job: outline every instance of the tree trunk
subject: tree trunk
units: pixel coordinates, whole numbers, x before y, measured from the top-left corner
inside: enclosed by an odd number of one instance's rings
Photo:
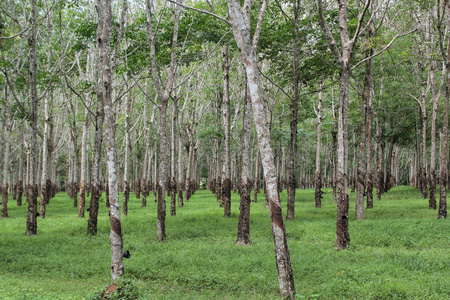
[[[270,213],[272,224],[272,231],[274,240],[276,257],[276,263],[278,274],[280,293],[283,298],[295,298],[295,290],[289,252],[287,242],[286,233],[278,191],[276,170],[274,163],[272,148],[270,144],[270,132],[266,122],[264,105],[260,90],[259,71],[257,64],[256,55],[257,34],[254,35],[253,48],[250,42],[250,23],[251,1],[244,0],[244,12],[241,7],[240,1],[234,0],[228,0],[228,9],[235,39],[240,50],[243,63],[245,67],[252,105],[258,140],[259,149],[262,156],[262,160],[270,205]],[[264,2],[258,17],[257,33],[260,26],[267,2]]]
[[[427,123],[428,125],[427,118],[426,103],[427,99],[426,95],[423,95],[422,98],[421,111],[422,109],[422,172],[421,176],[422,184],[422,196],[425,200],[428,196],[428,190],[427,186],[428,182],[427,177],[427,147],[426,149],[427,141]]]
[[[348,108],[348,98],[350,78],[349,69],[342,69],[340,75],[340,86],[339,107],[338,130],[338,134],[337,141],[338,145],[337,184],[338,193],[337,198],[337,212],[336,235],[335,249],[340,250],[347,248],[350,242],[350,238],[348,225],[349,215],[348,217],[349,205],[348,184],[347,180],[348,158],[348,138],[347,134]]]
[[[81,150],[81,171],[79,199],[79,205],[78,218],[84,218],[85,210],[86,187],[87,177],[86,169],[87,167],[87,133],[89,121],[88,118],[88,110],[86,107],[84,116],[85,118],[83,125],[82,141]],[[86,100],[89,100],[89,95],[86,93]]]
[[[242,129],[242,157],[241,174],[239,190],[240,198],[240,213],[239,218],[236,244],[241,245],[250,245],[250,209],[251,195],[250,197],[252,183],[250,177],[250,158],[251,118],[251,101],[249,91],[246,82],[246,95],[244,101],[243,126]]]
[[[3,110],[4,110],[4,118],[3,122],[6,128],[5,128],[4,151],[3,149],[4,155],[3,159],[2,190],[2,218],[8,218],[8,211],[7,207],[8,201],[8,190],[9,184],[8,182],[10,174],[10,168],[9,170],[10,162],[11,135],[12,130],[11,113],[11,96],[13,95],[8,95],[6,86],[5,89],[5,98]]]
[[[123,215],[128,215],[128,204],[130,192],[130,180],[129,176],[130,168],[130,158],[132,149],[131,148],[130,134],[131,128],[131,107],[130,90],[125,96],[125,142],[124,165],[124,171],[123,178],[124,182],[123,201]],[[126,81],[128,81],[128,76],[126,75]],[[145,170],[145,161],[143,169]],[[143,191],[143,193],[143,199],[145,196]]]
[[[31,128],[29,144],[29,158],[27,168],[28,170],[27,175],[28,177],[26,189],[26,193],[28,205],[26,228],[26,235],[32,235],[37,234],[37,220],[36,216],[37,210],[37,203],[38,191],[36,171],[37,165],[37,155],[36,151],[37,141],[37,107],[39,99],[38,100],[37,85],[37,65],[38,61],[37,56],[37,43],[36,39],[37,35],[37,26],[32,26],[30,30],[30,35],[28,39],[28,43],[30,50],[29,58],[30,60],[30,80],[29,84],[30,88],[30,106],[31,106],[29,119]],[[37,21],[37,5],[36,0],[30,0],[31,6],[31,12],[30,23],[33,24]]]
[[[361,120],[360,136],[359,155],[356,178],[357,177],[356,183],[357,187],[356,201],[355,210],[355,220],[364,220],[364,201],[366,178],[366,169],[367,165],[366,158],[366,150],[367,132],[366,128],[367,124],[367,112],[372,90],[371,87],[371,79],[370,74],[372,67],[371,60],[368,60],[365,65],[365,69],[364,84],[362,104],[363,106]],[[366,57],[370,57],[371,53],[370,50],[366,55]]]
[[[259,192],[260,186],[260,171],[259,166],[260,168],[259,160],[260,162],[260,157],[259,150],[257,150],[255,162],[255,170],[254,189],[254,193],[253,202],[257,203],[257,195],[260,191]]]
[[[222,61],[223,79],[223,88],[224,130],[225,135],[224,152],[224,156],[221,187],[222,200],[224,204],[224,217],[228,218],[231,213],[231,186],[230,159],[230,142],[231,138],[230,129],[230,121],[231,117],[230,108],[229,85],[229,70],[230,66],[228,62],[228,46],[222,46],[221,48],[223,57]],[[250,198],[251,186],[248,192],[248,197]]]
[[[338,124],[337,119],[335,115],[335,107],[334,102],[332,107],[333,111],[333,116],[334,120],[333,125],[333,129],[331,133],[332,135],[332,180],[333,198],[333,202],[337,202],[337,134]],[[334,93],[332,88],[332,98]]]
[[[19,148],[19,164],[17,188],[17,206],[21,206],[22,205],[23,185],[23,176],[24,178],[23,169],[23,147],[24,143],[23,141],[24,137],[23,130],[23,126],[21,123],[20,128],[20,138],[22,142],[21,146]]]
[[[171,176],[169,184],[169,189],[171,193],[171,207],[170,216],[176,216],[176,202],[177,186],[176,171],[176,167],[175,167],[177,163],[176,158],[176,152],[175,148],[176,142],[176,137],[177,111],[177,99],[178,101],[176,94],[172,97],[173,99],[172,115],[171,134]]]
[[[436,91],[436,81],[435,76],[436,62],[431,60],[430,65],[430,69],[429,73],[431,90],[433,106],[432,116],[431,133],[431,155],[430,162],[430,186],[429,205],[429,209],[436,209],[436,127],[437,117],[438,103],[440,96],[440,92]]]
[[[95,119],[95,129],[94,148],[93,157],[91,195],[87,233],[91,235],[97,235],[97,227],[99,204],[99,200],[102,194],[101,187],[101,157],[103,134],[104,112],[103,98],[104,96],[103,91],[100,84],[101,80],[101,73],[102,63],[100,54],[101,40],[101,35],[103,24],[103,6],[100,0],[97,0],[98,23],[97,32],[97,48],[95,52],[95,75],[97,102],[97,109]]]
[[[320,209],[321,205],[321,200],[323,192],[322,191],[321,172],[320,153],[321,149],[322,129],[322,81],[319,84],[319,93],[318,106],[316,111],[317,119],[317,137],[316,150],[316,154],[315,167],[316,165],[315,174],[315,207]]]
[[[174,27],[172,39],[171,58],[167,81],[164,92],[160,80],[159,73],[156,61],[156,48],[155,33],[151,22],[152,16],[152,8],[150,0],[146,0],[147,26],[147,37],[150,49],[150,60],[154,85],[159,99],[160,99],[160,147],[159,170],[159,177],[157,189],[158,193],[157,226],[157,241],[160,242],[164,241],[166,237],[165,228],[166,206],[165,195],[167,171],[167,159],[166,161],[167,148],[166,123],[168,102],[173,85],[176,68],[176,54],[175,50],[177,45],[179,17],[180,15],[181,7],[177,6],[174,13]]]
[[[183,163],[182,165],[183,159],[183,143],[181,137],[182,136],[179,136],[178,141],[178,186],[177,184],[178,192],[178,206],[182,207],[184,206],[183,199]]]
[[[367,103],[367,189],[366,196],[367,194],[366,203],[366,208],[369,209],[373,208],[373,168],[372,134],[373,112],[373,107],[374,81],[373,64],[373,60],[370,58],[366,64],[366,73],[367,71],[369,89]],[[370,50],[368,55],[372,55],[374,50]]]
[[[393,149],[395,138],[396,137],[392,137],[390,143],[389,147],[388,160],[386,166],[386,174],[384,186],[384,192],[386,192],[390,190],[392,186],[391,185],[391,176],[392,176],[391,172],[393,160],[394,153]]]
[[[446,86],[444,102],[444,106],[441,143],[440,176],[439,184],[440,186],[440,194],[438,215],[438,219],[443,219],[447,218],[447,190],[448,170],[448,140],[449,136],[448,132],[449,114],[450,85],[450,36],[449,38],[449,42],[447,45],[446,54],[442,45],[441,48],[442,55],[445,59],[445,64]],[[447,10],[447,12],[450,11],[450,2],[447,0],[445,3]],[[450,15],[447,14],[447,27],[450,26]],[[439,30],[441,41],[443,38],[444,34]]]
[[[49,201],[50,196],[49,183],[50,182],[49,175],[51,168],[49,161],[49,143],[51,143],[50,128],[49,124],[51,120],[50,109],[51,103],[52,101],[53,91],[49,91],[50,95],[46,97],[44,101],[44,114],[45,118],[44,131],[43,145],[42,156],[42,165],[41,188],[40,215],[41,218],[45,218],[46,209],[46,205]]]
[[[105,131],[105,141],[107,153],[108,184],[110,209],[110,221],[111,229],[110,233],[111,255],[112,262],[111,265],[111,277],[113,282],[123,277],[124,272],[123,257],[123,242],[121,226],[118,189],[118,171],[116,159],[115,124],[115,119],[112,98],[112,86],[113,72],[111,69],[110,46],[110,35],[112,18],[111,11],[111,4],[110,0],[102,0],[104,17],[103,22],[103,28],[101,36],[102,64],[102,85],[104,97]],[[127,4],[125,0],[123,1],[123,10],[126,11]]]

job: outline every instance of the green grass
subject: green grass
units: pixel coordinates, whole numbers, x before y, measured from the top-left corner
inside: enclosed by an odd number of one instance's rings
[[[298,299],[450,299],[450,220],[437,220],[437,211],[429,210],[427,200],[422,199],[417,191],[409,187],[398,187],[383,196],[382,201],[375,201],[373,210],[365,210],[365,221],[354,221],[354,194],[351,194],[350,225],[351,246],[347,251],[336,252],[334,248],[336,207],[328,188],[321,209],[314,209],[314,190],[297,190],[296,207],[296,219],[286,223],[288,240]],[[223,210],[209,191],[198,191],[183,208],[177,208],[177,217],[166,217],[167,239],[165,243],[156,243],[156,205],[150,196],[147,208],[140,207],[140,201],[131,196],[128,216],[122,218],[124,249],[130,249],[131,258],[124,261],[126,278],[131,279],[139,288],[144,299],[279,299],[273,242],[268,209],[264,209],[263,194],[251,207],[251,247],[235,246],[239,208],[239,196],[233,193],[231,218],[223,219]],[[101,288],[110,284],[109,219],[103,196],[100,204],[98,236],[86,236],[87,218],[79,219],[72,200],[61,192],[48,205],[46,219],[38,219],[38,235],[25,236],[26,211],[27,205],[18,208],[14,200],[9,201],[9,219],[0,219],[0,299],[81,299],[90,297]],[[285,214],[286,208],[286,191],[281,196]]]

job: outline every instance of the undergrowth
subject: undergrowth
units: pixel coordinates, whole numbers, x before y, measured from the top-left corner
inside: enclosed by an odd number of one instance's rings
[[[330,189],[326,188],[321,209],[314,209],[314,189],[297,190],[295,220],[285,222],[298,299],[450,299],[450,226],[448,220],[437,220],[437,211],[428,209],[428,202],[412,187],[396,187],[384,195],[381,201],[375,200],[373,209],[365,211],[365,221],[354,221],[354,194],[350,194],[350,231],[351,243],[348,250],[338,252],[334,250],[336,206],[333,202]],[[198,191],[184,207],[177,207],[177,217],[166,217],[167,240],[162,243],[156,242],[156,206],[151,196],[146,207],[141,208],[141,201],[131,193],[128,216],[121,216],[125,250],[130,250],[131,259],[125,259],[125,278],[142,299],[279,299],[278,286],[269,212],[265,207],[264,194],[259,194],[258,203],[251,203],[251,246],[235,246],[239,208],[239,195],[232,194],[232,213],[230,218],[223,218],[223,209],[209,191]],[[9,200],[9,218],[0,220],[0,299],[90,299],[106,286],[110,285],[110,255],[108,210],[105,206],[105,196],[101,197],[97,236],[87,236],[87,218],[77,218],[77,209],[73,207],[73,201],[61,192],[47,205],[47,218],[38,220],[38,235],[26,237],[25,230],[27,204],[17,208],[15,200]],[[284,214],[286,211],[286,191],[281,194]]]

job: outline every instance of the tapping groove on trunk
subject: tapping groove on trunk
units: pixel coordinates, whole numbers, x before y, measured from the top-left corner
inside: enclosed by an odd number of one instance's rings
[[[93,185],[92,187],[90,205],[88,225],[87,234],[90,235],[96,235],[97,233],[98,209],[99,211],[99,200],[101,196],[101,193],[100,189]]]
[[[26,188],[26,195],[28,204],[27,221],[27,225],[26,234],[28,235],[32,235],[37,234],[37,216],[36,218],[37,210],[37,206],[38,188],[37,184],[33,185],[28,184]]]
[[[48,184],[45,184],[45,185],[41,187],[41,197],[39,210],[39,214],[41,218],[45,218],[46,210],[46,204],[48,203],[49,193],[47,189]]]
[[[367,191],[366,208],[369,209],[373,208],[373,187],[372,172],[368,172],[367,181]]]
[[[84,218],[85,210],[85,188],[83,184],[80,190],[79,202],[79,206],[78,217],[80,218]]]
[[[431,170],[430,190],[429,207],[429,209],[436,209],[436,172],[433,168],[433,170]]]
[[[348,225],[348,220],[349,200],[348,198],[349,196],[339,185],[338,190],[337,213],[337,222],[336,239],[335,246],[336,250],[344,250],[349,246],[350,242],[349,230]],[[341,181],[337,184],[342,186],[344,178],[342,177]]]
[[[170,215],[173,216],[171,217],[176,216],[176,202],[177,186],[176,181],[174,176],[172,176],[169,182],[169,187],[168,185],[169,190],[171,193],[171,206]]]
[[[316,172],[315,184],[315,208],[321,208],[321,201],[322,195],[323,193],[321,189],[322,187],[321,177],[321,173],[320,172]]]
[[[441,170],[439,185],[440,183],[440,199],[439,204],[438,219],[443,219],[447,218],[447,197],[446,193],[447,187],[447,166],[443,167],[446,170]],[[447,150],[446,148],[445,152],[446,154]]]
[[[245,183],[244,179],[240,181],[239,189],[240,193],[240,212],[238,224],[238,228],[237,239],[235,244],[240,245],[250,245],[250,206],[251,198],[250,194],[251,192],[252,184],[251,180],[247,179]]]
[[[231,182],[229,178],[225,178],[222,183],[221,185],[222,191],[222,197],[224,205],[224,217],[228,218],[230,216],[231,212]],[[249,196],[250,199],[250,196],[251,186],[248,192]]]
[[[166,208],[165,193],[161,185],[158,185],[157,192],[158,196],[157,207],[157,241],[160,242],[164,241],[166,237],[165,226]]]
[[[7,218],[8,216],[7,210],[8,196],[8,187],[7,185],[2,187],[2,218]]]
[[[120,237],[122,237],[121,222],[120,220],[115,217],[110,213],[110,218],[111,230]]]
[[[185,187],[186,189],[185,193],[186,195],[186,201],[189,202],[191,196],[190,183],[190,178],[188,178],[186,179],[186,183],[187,183]]]
[[[142,197],[141,205],[142,207],[146,207],[147,203],[147,197],[149,196],[150,188],[150,181],[146,180],[148,181],[142,181],[141,187]]]
[[[290,207],[295,205],[295,186],[296,184],[295,173],[289,172],[288,179],[288,185],[287,189],[288,197],[287,208],[287,212],[286,219],[288,220],[292,220],[295,218],[294,214],[295,212],[294,207]],[[294,199],[294,201],[289,201],[289,199]]]

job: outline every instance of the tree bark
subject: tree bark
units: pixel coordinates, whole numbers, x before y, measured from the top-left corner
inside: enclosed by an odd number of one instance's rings
[[[315,207],[320,209],[321,205],[321,200],[323,192],[322,191],[321,171],[320,154],[321,150],[322,128],[322,81],[319,84],[319,91],[318,106],[316,111],[317,119],[317,135],[316,150],[316,154],[315,167],[316,165],[315,174]]]
[[[36,216],[37,210],[37,203],[38,191],[36,169],[37,171],[37,155],[36,151],[37,141],[37,107],[39,99],[38,100],[37,83],[37,66],[38,62],[37,55],[37,30],[36,26],[32,26],[30,30],[30,35],[28,38],[28,43],[30,50],[29,58],[30,60],[30,67],[29,71],[30,77],[30,106],[31,106],[29,119],[31,128],[29,144],[29,158],[27,168],[28,170],[27,175],[28,177],[26,189],[26,193],[28,205],[26,228],[26,235],[32,235],[37,234],[37,220]],[[30,23],[33,24],[37,21],[37,5],[36,0],[30,0],[31,6],[31,12]]]
[[[9,168],[10,164],[10,159],[11,137],[12,128],[11,115],[11,99],[12,95],[8,95],[6,86],[5,89],[5,100],[3,109],[4,113],[4,117],[3,121],[5,126],[4,153],[3,161],[2,188],[2,218],[8,218],[8,211],[7,207],[8,201],[8,193],[10,170]]]
[[[178,192],[178,206],[182,207],[184,206],[183,197],[183,163],[182,165],[183,157],[183,143],[181,137],[182,136],[179,136],[178,141],[178,186],[177,184]]]
[[[172,113],[171,134],[171,175],[169,185],[169,189],[171,193],[171,208],[170,213],[171,217],[176,216],[176,202],[177,186],[176,171],[176,167],[175,167],[177,163],[176,158],[176,152],[175,148],[176,142],[176,137],[177,111],[177,95],[173,95]]]
[[[101,162],[101,156],[103,136],[104,112],[103,98],[104,96],[103,90],[100,83],[101,78],[100,76],[102,65],[102,58],[100,54],[101,40],[101,36],[103,24],[103,3],[99,0],[97,0],[98,25],[97,28],[97,48],[95,52],[95,75],[97,103],[97,109],[95,119],[95,130],[94,147],[92,173],[92,185],[89,215],[87,233],[91,235],[97,235],[97,227],[99,204],[99,200],[102,195],[100,174],[101,170],[100,166]]]
[[[370,73],[373,66],[372,66],[369,59],[365,65],[366,66],[364,80],[364,86],[362,103],[363,107],[362,110],[360,134],[359,155],[356,178],[357,177],[356,183],[357,187],[356,201],[355,210],[355,220],[364,220],[364,200],[366,180],[366,169],[367,165],[366,158],[366,148],[367,132],[366,128],[367,124],[367,110],[369,99],[371,96],[371,90]],[[365,56],[370,55],[370,51]]]
[[[250,197],[252,183],[250,177],[250,158],[251,118],[251,101],[248,88],[246,82],[246,94],[244,100],[243,126],[242,129],[242,144],[241,148],[242,152],[242,156],[241,175],[239,187],[240,201],[240,213],[239,218],[236,244],[241,245],[250,245],[250,209],[251,195]]]
[[[79,205],[78,218],[84,218],[85,210],[86,187],[87,178],[87,174],[86,170],[87,166],[87,133],[89,121],[88,118],[88,110],[86,107],[84,117],[85,119],[83,125],[82,141],[81,152],[81,173],[80,184],[79,201]],[[90,96],[86,93],[86,100]]]
[[[132,149],[131,148],[130,134],[131,128],[131,107],[130,90],[125,96],[125,142],[124,165],[124,171],[123,178],[124,182],[123,203],[123,215],[128,215],[128,205],[130,190],[130,180],[129,176],[130,168],[130,158]],[[145,193],[143,190],[143,198],[145,198]],[[145,170],[145,161],[143,169]],[[126,81],[128,78],[126,74]],[[145,180],[145,178],[142,179]]]
[[[445,60],[445,64],[446,86],[444,102],[443,122],[442,127],[441,147],[440,168],[440,178],[439,182],[440,188],[440,195],[439,202],[438,219],[443,219],[447,218],[447,191],[448,169],[448,141],[449,135],[448,131],[449,115],[450,84],[450,36],[449,38],[446,51],[444,49],[442,40],[443,40],[444,35],[440,27],[439,29],[441,53]],[[450,10],[450,2],[447,0],[444,2],[448,13]],[[450,25],[450,16],[447,12],[447,29]]]
[[[222,59],[223,81],[223,97],[224,131],[225,135],[224,148],[224,156],[221,187],[222,200],[224,204],[224,217],[228,218],[231,213],[231,186],[230,159],[230,139],[231,141],[230,126],[231,115],[230,108],[229,85],[229,69],[230,67],[228,61],[228,46],[221,46],[222,54]],[[249,198],[250,196],[251,187],[248,192]]]
[[[255,162],[255,169],[254,188],[254,193],[253,202],[257,203],[257,195],[260,191],[260,168],[259,170],[260,165],[259,160],[260,162],[260,155],[259,150],[257,150]]]
[[[111,255],[112,262],[111,265],[111,278],[113,282],[124,276],[124,269],[122,252],[123,248],[123,242],[121,226],[119,202],[118,189],[118,172],[116,160],[115,123],[115,119],[112,98],[112,86],[113,72],[111,68],[110,47],[110,35],[112,18],[111,11],[111,4],[110,0],[102,0],[103,10],[103,25],[101,37],[102,65],[102,81],[105,121],[105,139],[107,154],[108,183],[110,210],[110,221],[111,229],[110,233]],[[124,0],[123,5],[126,9],[126,0]]]

